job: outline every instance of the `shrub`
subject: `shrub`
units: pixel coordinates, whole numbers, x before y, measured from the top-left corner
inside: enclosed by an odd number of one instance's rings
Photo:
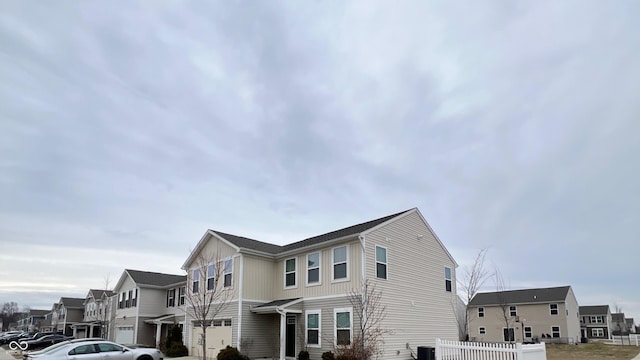
[[[171,346],[167,349],[166,354],[167,357],[177,357],[188,356],[188,348],[182,344],[174,342]]]
[[[228,346],[224,349],[221,349],[217,356],[217,360],[243,360],[243,358],[239,351],[234,347]]]
[[[329,351],[328,352],[324,352],[321,356],[322,360],[335,360],[335,356],[334,356],[333,352]]]
[[[303,350],[299,352],[298,356],[298,360],[309,360],[309,352],[304,350]]]

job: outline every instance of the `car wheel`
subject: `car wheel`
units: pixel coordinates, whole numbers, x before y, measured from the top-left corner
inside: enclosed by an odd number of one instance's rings
[[[153,360],[151,356],[147,355],[143,355],[139,357],[138,356],[137,360]]]

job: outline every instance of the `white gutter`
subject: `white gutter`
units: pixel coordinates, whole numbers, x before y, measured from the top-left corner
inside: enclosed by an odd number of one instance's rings
[[[244,280],[243,275],[244,263],[243,259],[245,259],[241,253],[239,256],[240,261],[239,262],[239,272],[238,276],[239,280],[238,289],[238,308],[237,331],[237,341],[236,346],[239,351],[241,351],[242,316],[243,308],[243,286]]]

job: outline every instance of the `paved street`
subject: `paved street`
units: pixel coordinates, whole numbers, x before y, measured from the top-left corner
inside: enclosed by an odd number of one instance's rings
[[[0,348],[0,360],[15,360],[15,359],[11,354],[9,350],[5,350],[4,348]]]

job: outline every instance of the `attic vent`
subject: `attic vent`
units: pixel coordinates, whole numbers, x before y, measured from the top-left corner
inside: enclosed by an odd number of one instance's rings
[[[535,295],[533,296],[534,300],[537,299],[537,295]]]

